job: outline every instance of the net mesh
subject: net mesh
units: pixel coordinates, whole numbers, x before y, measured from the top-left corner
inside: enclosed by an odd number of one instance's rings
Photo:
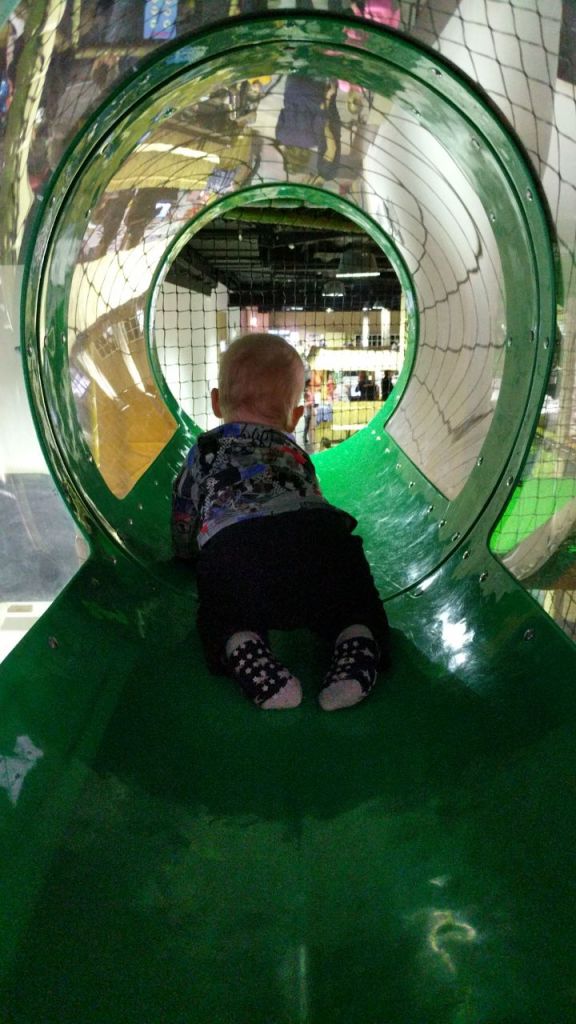
[[[573,258],[576,250],[576,152],[574,143],[576,63],[576,6],[571,2],[546,4],[466,3],[448,5],[427,4],[420,12],[413,34],[441,52],[482,86],[512,126],[525,147],[539,177],[555,228],[559,254],[558,328],[553,363],[533,444],[516,490],[492,538],[492,549],[569,636],[576,637],[576,287]]]
[[[203,430],[216,425],[208,400],[209,389],[217,385],[219,356],[231,340],[241,333],[266,330],[280,335],[294,345],[304,361],[306,372],[305,412],[296,436],[311,452],[341,442],[368,423],[392,391],[401,367],[404,336],[401,286],[384,253],[353,222],[296,202],[294,212],[282,208],[245,209],[231,217],[218,219],[194,236],[169,270],[159,290],[155,314],[154,339],[162,374],[171,392],[184,412]],[[343,279],[336,276],[345,250],[355,271],[363,259],[379,277]]]

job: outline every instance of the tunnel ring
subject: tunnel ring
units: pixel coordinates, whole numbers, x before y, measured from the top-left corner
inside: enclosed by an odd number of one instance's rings
[[[505,319],[506,355],[499,396],[487,436],[473,456],[473,465],[459,492],[447,498],[437,517],[449,518],[449,526],[424,553],[411,550],[409,570],[397,587],[414,584],[466,537],[481,515],[488,513],[486,534],[503,506],[507,477],[518,475],[537,417],[552,354],[545,342],[553,335],[555,306],[554,265],[548,222],[538,187],[522,152],[504,124],[472,84],[436,55],[394,33],[370,25],[359,32],[353,20],[315,14],[309,17],[257,16],[224,28],[213,28],[161,52],[105,103],[65,155],[38,220],[26,269],[24,327],[28,382],[34,411],[48,461],[73,512],[86,532],[112,552],[117,545],[136,558],[150,563],[163,553],[161,535],[165,530],[147,510],[140,481],[123,493],[110,490],[81,432],[70,387],[68,355],[72,282],[90,217],[112,176],[128,161],[147,132],[161,131],[169,119],[216,83],[268,70],[287,75],[296,67],[315,76],[344,78],[376,93],[392,94],[406,120],[426,128],[476,194],[482,217],[489,221],[502,267]],[[151,460],[154,486],[166,489],[184,442],[175,419],[164,448],[166,457]],[[399,424],[418,373],[419,355],[397,414]],[[394,240],[417,294],[419,287],[409,254]],[[426,483],[426,468],[407,461],[410,478]],[[158,272],[159,258],[147,268],[146,296]],[[380,231],[393,237],[388,225],[380,224]],[[424,486],[426,506],[432,494]]]

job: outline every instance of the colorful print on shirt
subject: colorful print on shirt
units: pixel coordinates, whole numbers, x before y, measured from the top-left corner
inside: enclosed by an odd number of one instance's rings
[[[331,508],[321,492],[314,467],[309,457],[289,435],[270,427],[249,423],[228,423],[207,432],[198,438],[174,484],[172,514],[172,532],[175,551],[181,557],[191,557],[221,529],[248,519],[319,507]]]

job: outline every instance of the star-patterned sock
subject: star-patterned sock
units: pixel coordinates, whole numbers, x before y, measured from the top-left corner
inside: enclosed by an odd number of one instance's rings
[[[233,678],[237,681],[248,698],[262,709],[277,709],[292,708],[301,704],[302,692],[300,683],[273,655],[260,636],[252,631],[236,632],[228,641],[226,645],[227,666]]]
[[[378,646],[370,630],[366,627],[359,625],[347,627],[337,638],[331,664],[318,698],[322,710],[330,711],[353,706],[365,698],[371,691],[376,681],[378,669],[379,653]]]

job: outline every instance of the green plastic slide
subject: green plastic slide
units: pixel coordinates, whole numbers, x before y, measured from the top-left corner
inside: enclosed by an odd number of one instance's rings
[[[569,166],[574,124],[574,37],[569,4],[371,3],[157,3],[44,0],[3,9],[7,107],[2,114],[2,284],[23,359],[21,370],[13,333],[0,337],[16,413],[5,423],[7,481],[22,469],[30,407],[44,458],[76,526],[86,559],[0,667],[1,962],[0,1021],[23,1024],[574,1024],[574,920],[573,867],[576,747],[574,356],[573,188]],[[170,484],[203,419],[193,415],[212,378],[221,334],[232,332],[231,307],[204,294],[191,308],[189,360],[173,355],[158,329],[160,310],[171,339],[183,332],[173,266],[194,236],[218,218],[265,207],[281,215],[301,207],[348,218],[384,250],[401,283],[406,351],[398,386],[367,427],[315,458],[325,495],[355,514],[392,627],[393,664],[367,702],[349,711],[326,715],[315,702],[327,655],[308,634],[276,635],[275,647],[305,685],[303,706],[284,713],[263,713],[205,667],[194,625],[196,597],[193,572],[170,559]],[[336,137],[322,105],[310,113],[306,82],[330,85],[339,115],[339,163],[330,147]],[[288,113],[286,81],[303,82],[300,106]]]

